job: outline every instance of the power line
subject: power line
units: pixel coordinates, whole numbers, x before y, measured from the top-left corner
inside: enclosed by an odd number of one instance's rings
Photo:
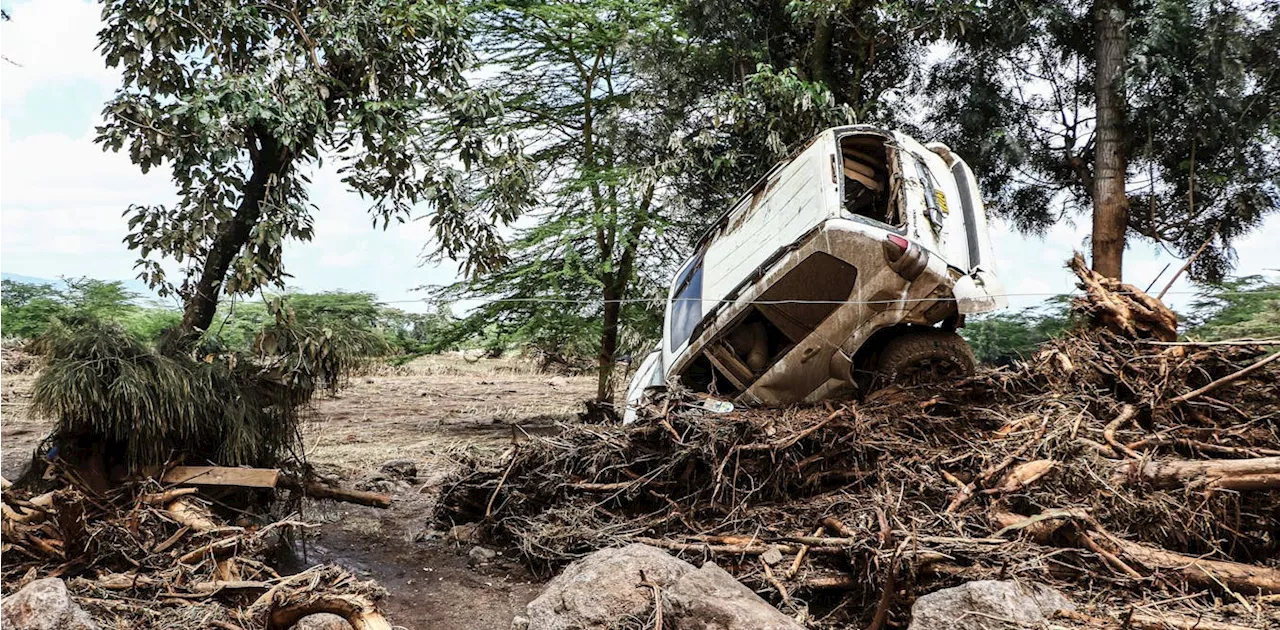
[[[661,298],[627,298],[608,300],[597,298],[519,297],[494,298],[490,299],[482,297],[466,297],[462,298],[430,298],[384,301],[379,304],[405,304],[409,303],[448,304],[464,301],[479,301],[485,304],[506,303],[535,303],[588,305],[650,303],[668,301]],[[927,302],[960,301],[952,296],[875,300],[749,300],[743,301],[727,298],[716,299],[698,298],[675,298],[669,301],[707,302],[731,304],[737,303],[767,305],[810,304],[835,305],[867,305]],[[1084,293],[1027,292],[1023,293],[1007,293],[989,296],[993,298],[1004,297],[1084,297]],[[1212,294],[1207,297],[1233,295],[1280,296],[1280,290],[1264,291],[1226,291]],[[1195,291],[1171,292],[1165,295],[1201,295]],[[1138,295],[1138,292],[1116,292],[1115,295]]]

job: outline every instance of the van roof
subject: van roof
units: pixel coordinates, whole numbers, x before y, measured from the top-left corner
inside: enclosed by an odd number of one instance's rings
[[[778,171],[792,162],[820,138],[829,134],[844,134],[850,132],[868,132],[880,134],[896,139],[900,132],[898,132],[867,124],[856,124],[828,128],[819,132],[794,149],[783,159],[774,164],[769,170],[729,204],[727,209],[707,228],[699,238],[695,246],[695,253],[711,240],[714,234],[727,224],[733,212],[743,201],[749,197],[772,176]]]

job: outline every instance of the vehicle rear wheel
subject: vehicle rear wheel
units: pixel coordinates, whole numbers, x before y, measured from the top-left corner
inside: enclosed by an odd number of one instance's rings
[[[907,332],[889,341],[881,351],[877,362],[876,381],[881,387],[893,384],[906,386],[955,381],[974,374],[975,362],[971,350],[966,341],[954,332],[937,329],[919,329]]]

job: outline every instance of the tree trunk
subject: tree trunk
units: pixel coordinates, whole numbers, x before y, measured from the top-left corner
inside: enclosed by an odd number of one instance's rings
[[[232,217],[219,224],[217,233],[207,255],[200,275],[192,292],[187,298],[180,326],[165,345],[166,352],[180,353],[189,351],[199,336],[210,327],[215,316],[223,284],[232,263],[249,239],[261,216],[262,206],[272,181],[282,179],[291,164],[292,158],[267,134],[254,134],[260,140],[260,146],[250,146],[253,168],[251,176],[245,183],[242,200]]]
[[[1094,7],[1096,46],[1095,93],[1097,109],[1095,161],[1094,173],[1092,246],[1094,270],[1106,277],[1121,279],[1129,207],[1125,191],[1126,163],[1124,149],[1125,127],[1125,107],[1124,80],[1127,46],[1124,32],[1125,14],[1121,0],[1096,0]]]
[[[815,28],[814,41],[811,50],[811,64],[812,80],[821,83],[826,87],[834,92],[834,88],[831,84],[831,55],[834,26],[831,14],[829,12],[818,18]]]
[[[604,297],[601,344],[598,359],[598,379],[597,400],[601,402],[607,402],[612,399],[613,389],[612,376],[618,344],[618,336],[621,305],[619,301],[620,294],[609,287],[604,292]]]

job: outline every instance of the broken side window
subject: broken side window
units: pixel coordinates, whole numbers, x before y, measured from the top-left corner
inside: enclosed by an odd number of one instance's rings
[[[677,280],[678,289],[671,303],[670,351],[675,351],[690,338],[702,320],[702,307],[701,302],[702,288],[703,262],[700,256],[688,266]]]
[[[842,177],[842,204],[847,213],[867,218],[896,227],[902,227],[903,223],[895,201],[892,187],[891,150],[884,137],[877,135],[855,135],[840,138],[840,158]]]

